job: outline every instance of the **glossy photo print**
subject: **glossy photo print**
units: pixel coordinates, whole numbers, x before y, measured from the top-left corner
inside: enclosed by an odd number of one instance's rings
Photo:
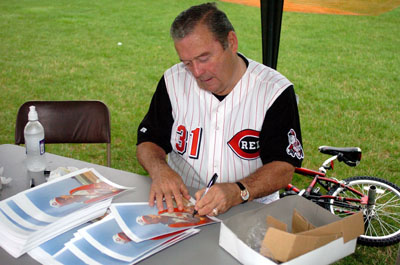
[[[136,242],[139,242],[163,235],[190,228],[214,223],[220,221],[216,218],[212,218],[207,216],[200,216],[197,214],[193,216],[194,206],[193,202],[186,201],[184,209],[181,212],[176,206],[171,214],[166,210],[160,211],[155,207],[151,207],[146,203],[121,203],[113,204],[110,208],[112,214],[128,237]]]

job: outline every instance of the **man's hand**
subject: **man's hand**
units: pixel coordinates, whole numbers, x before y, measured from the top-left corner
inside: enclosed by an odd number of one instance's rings
[[[174,205],[173,204],[173,198],[174,198],[179,209],[183,210],[183,197],[189,200],[190,196],[188,191],[180,176],[170,168],[166,161],[166,154],[164,150],[156,144],[149,142],[145,142],[138,145],[137,150],[137,156],[140,163],[149,174],[152,179],[152,183],[149,198],[149,205],[154,206],[155,201],[159,210],[164,210],[163,203],[164,198],[169,212],[173,212]]]
[[[195,208],[198,211],[199,215],[217,215],[225,212],[234,206],[241,203],[241,199],[239,195],[240,191],[239,187],[234,183],[219,183],[212,186],[208,191],[206,195],[202,199],[201,197],[205,191],[205,188],[202,189],[196,192],[195,197],[197,202]],[[217,209],[217,214],[212,210]]]
[[[173,204],[173,199],[175,200],[179,210],[183,210],[184,205],[183,202],[183,197],[189,200],[190,199],[190,195],[186,187],[181,178],[178,174],[168,167],[164,171],[159,174],[151,176],[152,177],[152,181],[149,198],[149,204],[152,208],[156,202],[157,207],[160,211],[164,210],[163,203],[164,198],[169,212],[173,212],[174,205]]]

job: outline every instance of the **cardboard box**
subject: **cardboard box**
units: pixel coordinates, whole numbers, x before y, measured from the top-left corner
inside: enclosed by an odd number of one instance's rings
[[[240,262],[244,264],[283,264],[287,265],[302,264],[330,264],[348,255],[352,254],[355,250],[357,237],[364,233],[363,217],[361,212],[343,219],[333,214],[314,203],[299,196],[289,196],[257,209],[238,214],[223,221],[221,225],[219,244]],[[255,233],[254,227],[260,228],[260,231],[266,231],[260,238],[264,247],[261,251],[274,259],[265,257],[245,243],[249,240],[249,234]]]

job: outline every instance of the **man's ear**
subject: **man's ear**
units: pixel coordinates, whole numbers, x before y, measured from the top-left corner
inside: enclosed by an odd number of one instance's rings
[[[227,38],[228,42],[228,46],[235,54],[238,50],[238,40],[235,32],[234,31],[230,31],[228,34]]]

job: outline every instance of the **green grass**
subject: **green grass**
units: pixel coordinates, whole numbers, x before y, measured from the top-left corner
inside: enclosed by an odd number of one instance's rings
[[[0,2],[0,143],[13,143],[15,121],[18,108],[26,100],[65,100],[94,99],[104,101],[110,108],[112,124],[112,163],[114,168],[145,174],[135,158],[136,128],[147,110],[153,92],[164,70],[178,61],[176,54],[169,36],[169,27],[174,17],[182,10],[201,1],[158,0],[154,1],[133,0],[127,1],[91,1],[5,0]],[[306,156],[303,166],[316,169],[327,156],[318,153],[317,147],[321,145],[358,146],[363,149],[363,162],[355,169],[338,163],[333,175],[339,179],[357,175],[370,175],[382,177],[399,185],[400,159],[400,77],[400,8],[378,16],[350,16],[290,13],[283,14],[278,69],[292,81],[300,98],[299,108],[301,117],[303,140]],[[220,2],[219,6],[228,14],[238,34],[240,51],[252,59],[262,61],[260,12],[258,8]],[[336,264],[393,264],[397,253],[398,245],[384,248],[357,247],[356,253],[342,260]],[[47,151],[105,165],[105,148],[101,145],[47,145]],[[294,182],[304,186],[304,180],[296,176]]]

